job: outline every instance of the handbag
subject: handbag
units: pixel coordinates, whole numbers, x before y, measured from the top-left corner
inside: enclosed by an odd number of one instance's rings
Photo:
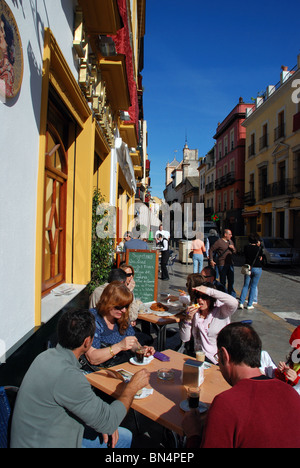
[[[108,360],[102,363],[98,366],[96,365],[92,365],[87,359],[85,355],[81,355],[79,361],[80,366],[82,370],[89,373],[92,372],[100,371],[101,369],[105,369],[116,365],[120,365],[121,364],[129,361],[129,360],[133,355],[130,350],[126,351],[122,351],[114,356]],[[108,346],[110,345],[102,345],[101,348],[103,348]]]
[[[244,264],[241,269],[241,273],[244,275],[249,275],[250,277],[251,273],[251,265],[247,264]]]
[[[241,273],[244,275],[246,275],[250,276],[251,274],[251,270],[253,266],[256,261],[256,260],[261,249],[259,248],[255,257],[254,262],[253,260],[252,265],[246,264],[243,265],[241,269]]]

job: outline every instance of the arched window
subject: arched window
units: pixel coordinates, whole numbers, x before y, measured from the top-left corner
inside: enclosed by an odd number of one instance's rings
[[[66,195],[68,167],[67,164],[67,155],[62,141],[58,133],[52,124],[48,123],[46,137],[45,164],[45,180],[44,203],[44,227],[43,250],[43,267],[42,292],[46,293],[52,288],[65,280],[65,255],[66,233]]]

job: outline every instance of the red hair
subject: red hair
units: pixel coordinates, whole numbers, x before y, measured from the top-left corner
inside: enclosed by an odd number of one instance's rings
[[[123,334],[129,325],[129,311],[128,309],[133,300],[133,295],[124,283],[117,281],[113,281],[107,285],[102,294],[96,306],[98,314],[103,317],[108,316],[109,311],[115,307],[128,306],[126,311],[119,320],[117,320],[118,325],[120,333]]]

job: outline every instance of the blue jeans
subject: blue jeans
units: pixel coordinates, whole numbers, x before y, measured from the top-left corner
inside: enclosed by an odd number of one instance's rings
[[[228,287],[227,285],[228,294],[233,295],[231,296],[236,297],[236,293],[234,289],[234,269],[233,265],[226,265],[222,266],[218,265],[219,271],[219,278],[222,285],[226,288],[226,279],[228,282]]]
[[[82,442],[82,448],[107,448],[107,444],[103,443],[103,440],[100,434],[100,437],[96,432],[89,428],[84,434]],[[119,434],[119,438],[117,443],[115,447],[116,449],[121,448],[130,448],[132,441],[132,433],[127,429],[119,426],[118,430]]]
[[[203,268],[203,254],[194,253],[193,256],[193,273],[201,273],[201,272]]]
[[[251,275],[244,275],[244,284],[240,298],[240,304],[244,304],[248,291],[250,285],[248,302],[248,306],[252,306],[254,299],[256,299],[257,293],[257,288],[262,272],[262,268],[257,268],[257,267],[251,269]]]

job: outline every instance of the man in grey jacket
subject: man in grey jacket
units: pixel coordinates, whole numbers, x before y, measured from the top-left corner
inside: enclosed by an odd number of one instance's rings
[[[13,415],[11,438],[11,448],[69,448],[94,447],[105,447],[108,440],[108,435],[112,435],[112,446],[119,448],[131,447],[131,432],[121,428],[119,440],[118,428],[130,407],[136,392],[149,383],[149,373],[145,368],[135,374],[118,399],[109,404],[105,402],[95,394],[80,368],[79,359],[81,355],[87,352],[92,343],[95,330],[95,323],[93,315],[87,310],[70,310],[62,315],[58,325],[58,344],[56,348],[47,350],[39,355],[33,362],[25,376],[19,391]],[[98,434],[102,435],[102,441],[99,440]],[[90,432],[94,435],[84,436]]]

